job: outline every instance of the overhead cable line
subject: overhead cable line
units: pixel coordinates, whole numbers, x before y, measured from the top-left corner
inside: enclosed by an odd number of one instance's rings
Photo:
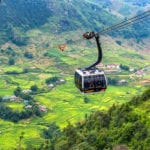
[[[130,18],[125,20],[120,23],[117,24],[109,27],[103,30],[98,32],[100,34],[106,34],[104,33],[110,32],[114,30],[122,28],[129,25],[137,22],[140,21],[145,18],[149,16],[150,16],[150,10],[148,11],[147,11],[134,17]]]
[[[118,29],[118,30],[128,26],[132,24],[137,23],[141,21],[142,21],[146,20],[144,19],[150,16],[150,10],[146,11],[142,13],[131,18],[125,20],[117,24],[111,26],[102,30],[101,30],[98,32],[96,33],[100,35],[105,34],[109,32],[111,32]],[[82,38],[78,39],[72,42],[73,43],[77,43],[83,41],[80,39]],[[68,44],[67,41],[66,43]]]

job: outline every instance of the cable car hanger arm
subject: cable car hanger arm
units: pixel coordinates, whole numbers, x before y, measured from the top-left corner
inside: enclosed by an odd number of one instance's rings
[[[96,65],[97,65],[101,62],[102,58],[102,50],[101,45],[99,39],[99,34],[97,33],[91,32],[87,32],[83,34],[83,37],[87,39],[90,39],[95,38],[98,50],[98,58],[96,62],[88,67],[84,68],[87,70],[89,70],[96,67]]]

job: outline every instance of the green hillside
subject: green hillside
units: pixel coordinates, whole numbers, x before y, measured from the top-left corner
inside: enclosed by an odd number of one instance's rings
[[[149,132],[150,126],[149,112],[150,98],[150,89],[147,89],[144,93],[135,97],[129,102],[125,104],[119,106],[113,105],[107,112],[103,111],[98,111],[90,115],[85,117],[85,119],[73,125],[69,124],[61,133],[56,125],[52,124],[47,130],[44,130],[44,134],[48,140],[50,138],[50,143],[46,142],[40,147],[43,149],[51,149],[64,150],[68,149],[71,150],[75,149],[86,150],[118,149],[126,149],[124,150],[133,149],[140,149],[145,150],[149,149],[150,145],[150,130]]]
[[[20,43],[19,39],[21,41],[23,37],[24,39],[24,34],[27,30],[35,28],[38,28],[44,25],[44,30],[48,29],[48,32],[55,34],[66,31],[70,31],[80,29],[85,29],[87,28],[94,31],[95,30],[107,24],[108,25],[115,21],[116,17],[110,13],[104,10],[99,6],[85,1],[75,0],[77,1],[69,1],[65,0],[61,1],[51,0],[39,0],[35,1],[31,0],[24,1],[10,0],[6,0],[8,1],[3,1],[0,5],[0,13],[1,17],[0,24],[0,29],[2,40],[1,38],[0,42],[3,42],[7,40],[11,41],[16,44]],[[101,11],[101,15],[97,15],[100,13]]]
[[[121,1],[117,2],[117,1],[112,2],[110,1],[106,2],[102,1],[94,1],[88,0],[82,1],[78,0],[72,1],[62,0],[64,1],[59,2],[55,0],[37,0],[36,2],[32,0],[23,1],[11,0],[1,1],[0,8],[0,13],[1,17],[0,24],[0,32],[1,34],[0,43],[3,43],[7,41],[12,41],[14,44],[21,45],[27,44],[28,37],[26,37],[25,32],[30,29],[42,27],[44,31],[45,30],[54,34],[58,34],[67,31],[72,31],[82,29],[92,31],[97,31],[101,30],[106,27],[113,25],[121,21],[138,14],[143,11],[148,10],[149,1],[146,1],[144,7],[139,1],[140,6],[136,5],[135,7],[132,3]],[[149,19],[139,23],[141,24],[134,25],[125,29],[111,33],[112,36],[122,36],[128,39],[132,38],[137,39],[138,42],[144,38],[148,38],[150,33],[149,26]],[[139,30],[143,27],[143,30]]]
[[[61,132],[69,123],[77,129],[76,123],[79,122],[79,127],[85,123],[85,119],[96,118],[96,114],[92,113],[102,110],[104,113],[110,108],[116,106],[113,112],[115,114],[119,108],[126,106],[126,102],[129,102],[133,96],[143,92],[150,85],[150,69],[149,40],[149,21],[134,25],[121,31],[112,33],[109,35],[101,35],[100,39],[103,51],[103,59],[102,61],[103,67],[99,69],[105,70],[108,81],[108,87],[106,92],[95,94],[83,95],[77,90],[74,84],[74,73],[76,68],[88,66],[97,59],[97,51],[95,41],[91,40],[88,41],[82,38],[82,34],[87,31],[98,31],[115,23],[127,17],[124,15],[125,9],[123,9],[121,4],[126,3],[126,9],[136,8],[131,3],[120,1],[118,9],[114,12],[108,8],[115,9],[113,1],[104,2],[106,1],[90,0],[65,0],[61,1],[51,0],[19,0],[3,0],[0,4],[0,13],[1,17],[0,22],[0,150],[21,149],[48,149],[44,146],[50,146],[49,142],[49,138],[55,138],[48,132],[57,129],[57,134],[66,134]],[[59,140],[58,145],[54,143],[56,147],[68,145],[63,135]],[[87,143],[78,143],[78,146],[75,140],[72,146],[73,149],[80,149],[80,145],[86,149]],[[58,49],[57,45],[67,43],[67,47],[63,52]],[[144,111],[144,101],[138,113],[143,115]],[[139,6],[135,6],[138,10],[143,11],[145,7]],[[108,67],[115,64],[120,69]],[[110,121],[109,128],[112,124],[112,130],[114,124]],[[91,134],[96,131],[91,127]],[[131,147],[132,142],[126,144]],[[81,134],[79,129],[77,134]],[[79,141],[84,140],[79,137]],[[115,132],[111,131],[112,136]],[[146,141],[142,141],[146,144]]]

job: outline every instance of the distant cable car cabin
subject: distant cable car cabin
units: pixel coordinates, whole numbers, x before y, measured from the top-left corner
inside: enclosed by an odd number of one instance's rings
[[[60,51],[64,51],[66,47],[66,44],[62,44],[58,46],[58,47]]]
[[[104,72],[99,70],[96,66],[97,65],[101,62],[102,58],[102,51],[101,46],[99,40],[99,34],[95,34],[94,32],[85,32],[87,33],[83,34],[83,37],[87,39],[91,39],[91,38],[95,37],[98,49],[98,58],[96,62],[90,66],[82,69],[76,69],[75,74],[75,84],[78,89],[83,93],[93,93],[98,92],[105,91],[107,87],[107,80]]]

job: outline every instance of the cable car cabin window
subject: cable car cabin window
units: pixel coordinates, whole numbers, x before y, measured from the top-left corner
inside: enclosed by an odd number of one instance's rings
[[[84,88],[85,92],[87,90],[93,89],[95,86],[94,82],[94,78],[91,76],[88,76],[84,77]]]
[[[76,72],[75,73],[75,83],[76,87],[80,89],[81,91],[82,87],[82,76]]]
[[[104,75],[97,75],[96,77],[95,75],[95,80],[96,88],[106,88],[106,80]]]
[[[96,75],[84,76],[84,91],[85,93],[92,92],[97,92],[103,90],[105,90],[107,85],[106,86],[107,82],[106,84],[106,79],[104,74],[99,74],[101,75]]]

